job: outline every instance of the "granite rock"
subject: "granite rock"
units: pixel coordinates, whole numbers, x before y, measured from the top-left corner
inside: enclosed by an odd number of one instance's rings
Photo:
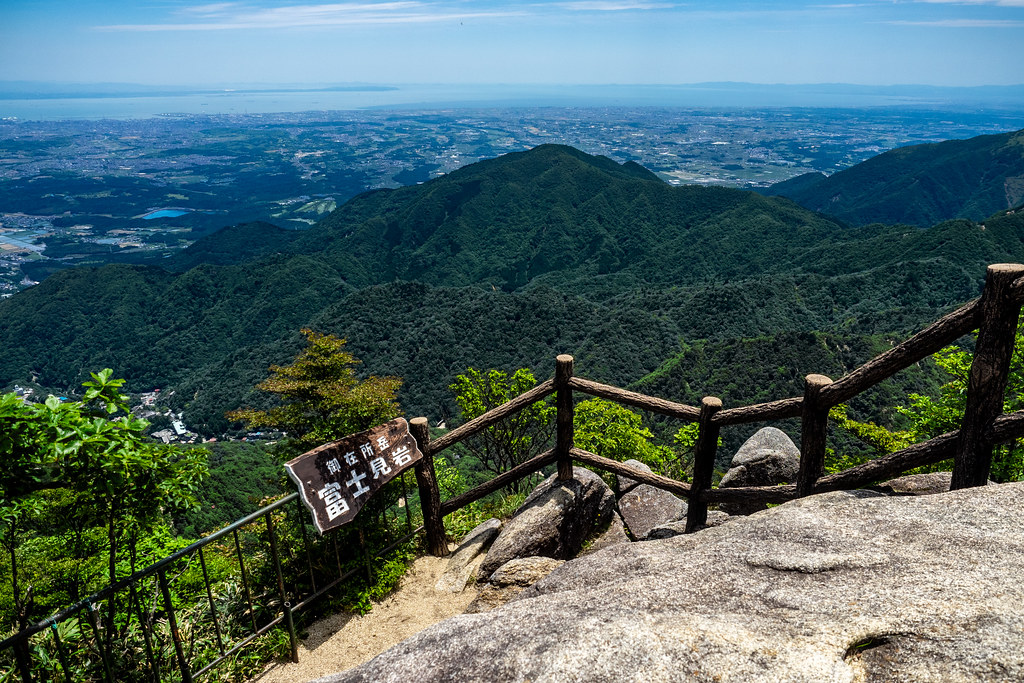
[[[791,439],[782,431],[773,427],[766,427],[761,429],[748,439],[738,450],[731,461],[730,468],[720,481],[719,487],[772,486],[785,483],[795,483],[799,470],[800,452]],[[767,508],[763,503],[722,503],[718,509],[731,515],[746,515]]]
[[[480,524],[468,533],[457,548],[449,558],[445,571],[438,580],[435,586],[436,590],[457,593],[462,592],[480,563],[477,561],[498,534],[502,525],[500,520],[493,518]]]
[[[573,467],[573,479],[559,481],[555,473],[537,486],[497,536],[479,569],[479,577],[486,579],[503,564],[518,557],[540,556],[566,560],[575,556],[595,526],[604,524],[614,508],[614,495],[599,475],[583,468]]]
[[[859,492],[834,492],[801,499],[697,533],[661,540],[618,545],[564,564],[503,607],[485,614],[461,615],[432,626],[359,667],[321,680],[333,683],[361,681],[699,681],[792,682],[915,681],[1024,681],[1024,533],[1024,482],[960,490],[936,495],[888,497]]]
[[[652,528],[685,518],[687,510],[687,503],[669,492],[647,484],[639,484],[620,497],[618,503],[619,511],[627,528],[634,539],[641,540],[645,539]]]

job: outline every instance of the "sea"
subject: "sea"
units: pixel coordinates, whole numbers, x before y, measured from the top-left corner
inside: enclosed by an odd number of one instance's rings
[[[964,88],[843,86],[834,84],[799,86],[727,83],[680,85],[461,85],[425,84],[322,88],[256,88],[171,92],[106,93],[91,97],[86,87],[70,93],[21,95],[0,89],[0,120],[138,119],[160,116],[233,115],[388,108],[407,109],[523,106],[589,107],[610,106],[733,107],[894,107],[936,108],[1011,107],[1019,112],[1024,105],[1024,85],[988,89]]]

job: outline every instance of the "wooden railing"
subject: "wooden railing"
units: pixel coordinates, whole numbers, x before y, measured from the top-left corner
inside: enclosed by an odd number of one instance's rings
[[[557,356],[555,375],[529,391],[430,441],[427,418],[414,418],[409,425],[425,457],[416,468],[430,553],[440,556],[447,552],[443,517],[555,462],[561,479],[571,478],[574,460],[672,492],[688,500],[687,533],[706,524],[708,504],[742,501],[778,503],[826,491],[857,488],[953,457],[952,490],[986,484],[994,445],[1024,436],[1024,412],[1001,414],[1017,326],[1024,295],[1024,264],[996,264],[988,267],[983,295],[835,381],[820,374],[807,374],[803,396],[746,406],[725,408],[718,397],[706,396],[698,408],[573,376],[573,357],[566,355]],[[823,476],[829,410],[916,363],[976,329],[978,333],[961,429],[834,474]],[[699,424],[691,484],[642,471],[575,447],[573,440],[573,391]],[[556,436],[555,447],[454,498],[441,502],[433,465],[433,456],[552,394],[556,394]],[[719,432],[721,427],[791,418],[801,418],[800,466],[796,484],[767,487],[712,488],[712,482]]]

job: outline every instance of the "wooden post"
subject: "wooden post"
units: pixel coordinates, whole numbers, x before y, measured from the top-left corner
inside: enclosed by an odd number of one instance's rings
[[[797,495],[803,497],[812,493],[816,482],[823,474],[827,432],[827,423],[829,406],[819,401],[821,389],[833,383],[831,379],[824,375],[810,374],[805,377],[805,391],[802,405],[801,454],[797,486]]]
[[[712,422],[712,418],[722,407],[721,399],[709,396],[702,399],[699,421],[699,431],[696,445],[691,494],[688,503],[686,533],[690,533],[703,527],[707,521],[707,502],[702,499],[702,494],[711,488],[718,442],[720,427]]]
[[[569,386],[569,381],[572,377],[574,360],[571,355],[561,354],[556,357],[555,383],[556,389],[556,449],[558,468],[558,479],[567,480],[573,478],[573,469],[570,451],[574,446],[574,435],[573,428],[574,412],[572,390]]]
[[[443,519],[440,513],[440,493],[434,468],[433,457],[428,448],[430,438],[427,417],[416,417],[409,421],[411,433],[424,457],[414,466],[420,497],[421,507],[429,552],[435,556],[444,557],[448,551]]]
[[[981,297],[982,317],[970,373],[964,416],[958,439],[951,485],[952,490],[986,485],[989,476],[993,447],[984,443],[984,432],[1002,412],[1009,368],[1021,306],[1015,299],[1013,283],[1024,274],[1024,264],[993,264],[987,268],[985,288]]]

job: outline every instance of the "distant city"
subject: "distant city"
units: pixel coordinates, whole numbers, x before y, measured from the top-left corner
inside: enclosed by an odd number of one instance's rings
[[[757,189],[809,172],[834,173],[894,147],[1024,129],[1024,110],[996,109],[974,113],[947,110],[891,108],[700,108],[616,106],[414,109],[218,115],[185,114],[121,120],[0,121],[0,296],[9,296],[62,268],[111,262],[158,263],[222,226],[259,220],[294,229],[305,229],[359,192],[423,182],[474,162],[546,143],[566,144],[622,162],[634,160],[671,184],[701,184]]]

